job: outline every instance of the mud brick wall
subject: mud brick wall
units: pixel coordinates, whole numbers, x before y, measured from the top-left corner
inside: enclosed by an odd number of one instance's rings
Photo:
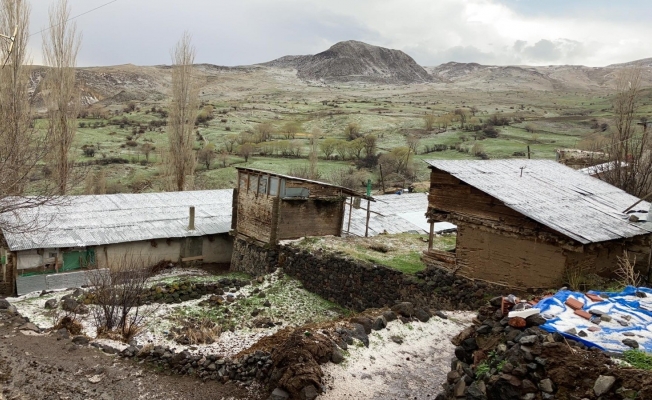
[[[456,276],[447,270],[431,267],[414,275],[409,275],[387,267],[344,258],[332,253],[311,253],[285,245],[279,250],[278,263],[285,273],[301,281],[306,289],[342,306],[357,311],[394,305],[396,301],[410,301],[414,303],[439,309],[476,309],[485,304],[488,298],[502,291],[485,283]]]

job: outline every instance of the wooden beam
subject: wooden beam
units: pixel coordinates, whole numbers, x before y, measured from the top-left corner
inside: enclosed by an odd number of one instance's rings
[[[349,210],[349,215],[348,220],[347,233],[350,233],[351,220],[352,216],[353,200],[353,196],[350,197]]]
[[[433,247],[434,228],[434,222],[430,222],[430,228],[428,246],[428,251],[431,251]]]
[[[369,226],[370,214],[370,200],[367,200],[368,204],[367,206],[366,221],[365,233],[365,237],[368,237]]]
[[[198,256],[182,258],[181,261],[184,262],[190,261],[203,260],[204,258],[203,254],[202,256]]]

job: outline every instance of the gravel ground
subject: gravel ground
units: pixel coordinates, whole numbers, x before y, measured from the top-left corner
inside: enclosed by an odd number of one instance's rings
[[[342,364],[327,364],[322,367],[325,373],[325,384],[327,391],[320,399],[334,400],[341,399],[434,399],[441,390],[441,386],[450,370],[450,361],[454,354],[454,347],[449,340],[472,322],[475,312],[451,312],[448,319],[433,317],[426,323],[415,322],[407,324],[397,321],[390,322],[387,328],[369,335],[370,343],[369,348],[354,345],[349,347],[349,353]],[[398,338],[402,345],[393,341],[392,337]]]

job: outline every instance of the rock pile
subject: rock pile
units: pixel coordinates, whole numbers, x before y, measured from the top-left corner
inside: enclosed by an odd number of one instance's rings
[[[597,349],[588,349],[581,343],[566,339],[560,334],[552,334],[537,327],[543,323],[538,315],[526,318],[507,318],[499,306],[486,306],[481,309],[473,325],[456,336],[452,341],[456,346],[455,353],[443,392],[437,396],[437,400],[443,400],[464,398],[470,400],[512,399],[516,400],[553,399],[607,399],[652,398],[652,371],[643,371],[630,368],[617,367],[608,355]],[[500,305],[500,300],[492,303]]]

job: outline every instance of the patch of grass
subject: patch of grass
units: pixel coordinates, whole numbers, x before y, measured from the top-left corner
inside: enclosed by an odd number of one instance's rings
[[[626,361],[634,367],[639,369],[648,370],[652,370],[652,354],[647,353],[643,351],[639,350],[631,349],[633,350],[628,350],[623,353],[623,357],[625,361]]]

